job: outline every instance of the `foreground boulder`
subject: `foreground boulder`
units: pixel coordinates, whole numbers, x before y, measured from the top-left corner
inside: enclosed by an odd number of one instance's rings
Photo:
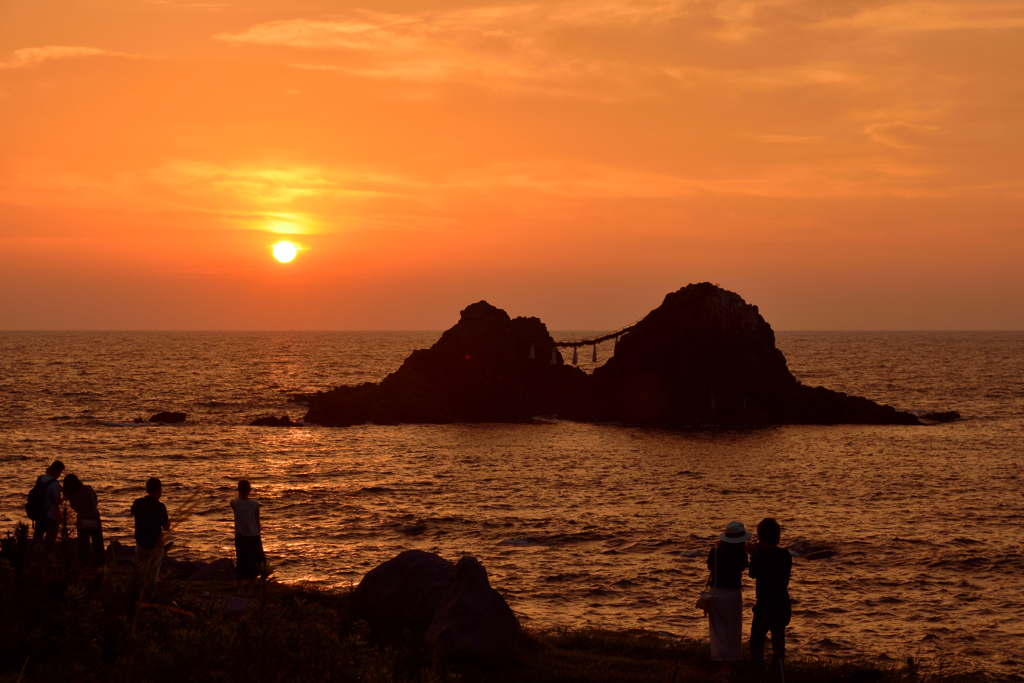
[[[736,294],[709,283],[692,284],[666,296],[662,304],[620,336],[614,356],[590,375],[565,364],[545,325],[536,318],[514,318],[483,301],[463,309],[459,322],[429,349],[414,351],[398,370],[379,383],[339,387],[330,391],[294,397],[309,404],[304,422],[335,426],[372,423],[515,422],[550,413],[565,419],[678,427],[689,425],[836,424],[922,424],[914,415],[862,398],[799,383],[789,372],[784,355],[776,348],[773,330],[756,309]]]
[[[471,661],[489,664],[506,663],[518,657],[521,637],[520,624],[505,600],[489,583],[486,571],[475,558],[467,556],[460,559],[450,577],[433,620],[425,634],[425,641],[433,647],[443,659],[450,661]]]
[[[201,566],[186,578],[191,581],[229,581],[235,579],[235,565],[230,559],[222,558]]]
[[[367,622],[376,636],[387,638],[396,637],[407,631],[420,637],[429,627],[440,604],[455,565],[435,554],[417,550],[408,550],[368,572],[354,591],[354,603],[356,615]]]

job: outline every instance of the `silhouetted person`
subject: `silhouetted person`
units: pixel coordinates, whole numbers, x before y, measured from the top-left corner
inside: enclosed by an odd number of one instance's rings
[[[136,562],[152,567],[153,575],[158,575],[164,552],[162,532],[169,529],[170,525],[166,506],[158,501],[162,493],[162,484],[158,478],[152,477],[146,481],[147,496],[135,500],[131,508],[131,514],[135,517]]]
[[[787,550],[778,547],[782,528],[774,518],[764,518],[757,527],[758,543],[747,543],[747,549],[750,554],[750,564],[749,575],[756,580],[756,601],[750,636],[751,661],[754,666],[759,667],[763,664],[765,638],[767,633],[771,632],[774,659],[781,664],[785,649],[785,630],[791,619],[791,608],[788,588],[792,566],[792,558]]]
[[[47,552],[53,552],[56,538],[60,527],[62,490],[58,480],[65,468],[64,464],[59,460],[55,460],[36,481],[36,487],[43,487],[43,505],[45,509],[44,516],[40,519],[33,521],[34,531],[33,538],[36,543],[42,541]]]
[[[251,591],[260,572],[260,566],[266,562],[261,538],[260,503],[250,499],[251,487],[249,480],[242,479],[238,483],[238,498],[230,502],[234,515],[236,559],[236,574],[237,590],[241,591],[244,579],[249,581],[248,589]]]
[[[709,580],[717,597],[715,607],[708,613],[712,659],[722,662],[720,674],[724,676],[732,675],[732,663],[741,660],[742,632],[742,573],[749,565],[744,543],[752,537],[752,532],[746,531],[742,522],[734,521],[728,524],[715,547],[711,549],[707,562],[711,575]]]
[[[67,474],[64,479],[64,497],[70,504],[76,515],[77,542],[80,565],[84,567],[90,565],[101,566],[105,563],[104,546],[97,496],[92,486],[83,484],[75,474]],[[92,546],[92,561],[90,564],[90,542]]]

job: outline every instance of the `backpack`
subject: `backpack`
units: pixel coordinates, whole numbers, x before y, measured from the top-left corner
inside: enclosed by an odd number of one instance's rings
[[[31,490],[28,495],[25,507],[26,513],[30,520],[37,522],[43,520],[47,515],[48,509],[46,503],[46,491],[53,480],[44,485],[41,481],[42,477],[40,476]]]

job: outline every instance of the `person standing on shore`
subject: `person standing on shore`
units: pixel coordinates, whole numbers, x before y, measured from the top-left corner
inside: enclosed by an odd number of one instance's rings
[[[230,502],[234,515],[236,559],[236,589],[241,593],[243,581],[249,580],[248,590],[253,591],[256,579],[260,572],[260,566],[266,562],[265,554],[262,546],[261,533],[260,506],[258,501],[250,499],[251,487],[249,480],[241,479],[238,483],[238,497]]]
[[[64,476],[64,497],[70,504],[76,515],[77,542],[80,566],[85,567],[90,565],[90,541],[92,545],[92,565],[101,566],[105,563],[104,546],[97,496],[92,486],[84,485],[74,473]]]
[[[170,524],[166,506],[159,501],[162,494],[162,484],[158,478],[152,477],[146,481],[147,496],[135,499],[130,511],[135,519],[135,534],[136,546],[135,561],[151,567],[154,578],[158,575],[164,552],[162,532],[170,529]]]
[[[749,575],[756,580],[756,601],[750,635],[751,662],[756,667],[760,667],[763,663],[766,634],[770,631],[772,638],[773,660],[781,664],[784,658],[785,646],[785,630],[791,619],[791,608],[788,590],[792,567],[792,558],[788,551],[778,547],[781,535],[781,527],[774,518],[765,518],[757,525],[758,542],[746,544],[750,559]]]
[[[33,515],[33,510],[27,509],[32,520],[34,529],[33,539],[36,544],[42,541],[47,552],[52,554],[60,526],[62,491],[58,479],[66,468],[60,460],[55,460],[36,481],[33,491],[29,495],[29,507],[35,507],[39,516]]]
[[[712,659],[722,662],[719,674],[723,677],[732,677],[732,662],[739,662],[742,657],[742,573],[749,565],[744,543],[752,537],[752,533],[745,530],[743,522],[733,521],[728,524],[715,547],[711,549],[707,562],[711,575],[709,581],[717,596],[715,607],[708,613]]]

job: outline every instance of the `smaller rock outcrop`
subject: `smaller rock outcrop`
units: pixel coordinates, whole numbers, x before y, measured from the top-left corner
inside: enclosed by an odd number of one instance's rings
[[[808,560],[819,560],[831,558],[838,554],[838,550],[834,546],[824,543],[802,540],[800,540],[791,545],[788,549],[791,556]]]
[[[257,418],[250,423],[250,426],[288,427],[298,427],[305,426],[300,422],[292,421],[288,415],[282,415],[281,417],[267,416]]]
[[[223,558],[209,562],[195,561],[179,559],[165,555],[161,560],[160,574],[169,573],[181,579],[193,581],[224,581],[235,580],[235,566],[231,559]],[[111,564],[129,564],[134,561],[136,547],[123,545],[115,539],[110,542],[106,551],[106,561]]]
[[[223,558],[200,567],[200,568],[187,577],[189,581],[229,581],[235,579],[235,564],[229,559]]]
[[[161,573],[169,573],[181,579],[187,579],[207,565],[201,562],[184,560],[180,560],[170,557],[164,557],[161,563],[160,569]]]
[[[187,418],[187,414],[183,412],[176,412],[164,411],[153,415],[148,420],[148,422],[167,424],[176,424],[184,422]]]
[[[487,664],[498,664],[508,662],[518,657],[521,637],[520,624],[505,600],[489,583],[486,570],[474,557],[464,556],[459,561],[452,572],[436,613],[425,635],[425,641],[433,647],[443,659],[450,661],[469,661]]]
[[[942,423],[955,421],[961,419],[961,414],[957,411],[941,411],[939,412],[930,412],[920,415],[919,419],[923,421],[930,422]]]
[[[356,615],[367,622],[375,635],[385,638],[394,638],[406,630],[420,637],[429,628],[440,603],[455,565],[435,554],[417,550],[408,550],[378,566],[366,574],[354,592],[354,602]]]

